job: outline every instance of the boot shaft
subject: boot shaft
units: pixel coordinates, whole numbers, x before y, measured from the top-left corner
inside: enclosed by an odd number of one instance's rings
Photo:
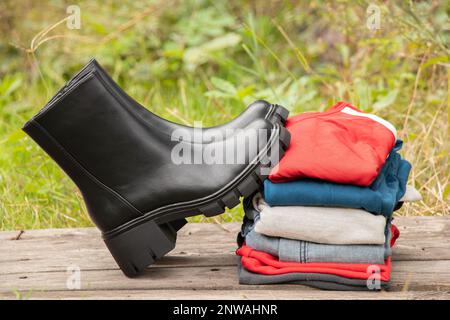
[[[119,88],[103,70],[91,63],[81,71],[33,118],[24,126],[24,130],[61,166],[77,185],[82,193],[91,216],[101,230],[106,231],[134,218],[138,217],[155,209],[175,202],[180,203],[203,198],[218,191],[237,176],[251,162],[258,157],[259,150],[266,146],[273,124],[261,117],[261,109],[266,113],[275,108],[267,103],[259,102],[250,107],[238,119],[223,126],[204,129],[192,128],[172,123],[155,115],[140,105]],[[235,163],[212,163],[196,162],[197,155],[204,156],[210,149],[227,151],[232,143],[243,138],[250,140],[244,142],[244,148],[237,148],[234,155]],[[180,147],[190,151],[187,163],[177,163],[173,153]],[[204,142],[205,136],[215,136],[215,141]],[[178,130],[187,133],[181,138],[174,134]],[[240,130],[239,136],[231,130],[236,127]],[[196,137],[196,129],[200,131],[200,138]],[[104,209],[109,213],[105,220]],[[251,135],[258,137],[252,140]]]

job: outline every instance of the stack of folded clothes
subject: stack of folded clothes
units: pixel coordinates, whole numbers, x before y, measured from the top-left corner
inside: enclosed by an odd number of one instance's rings
[[[285,155],[266,180],[262,192],[244,199],[245,216],[241,232],[238,237],[239,248],[236,252],[240,259],[238,271],[240,284],[299,283],[330,290],[378,290],[389,286],[391,270],[391,249],[399,235],[399,230],[392,223],[392,212],[401,207],[403,202],[421,200],[420,194],[414,188],[407,185],[411,165],[398,154],[402,144],[393,125],[381,118],[371,114],[364,113],[348,103],[339,102],[327,111],[306,113],[289,118],[285,125],[291,135],[291,141]]]

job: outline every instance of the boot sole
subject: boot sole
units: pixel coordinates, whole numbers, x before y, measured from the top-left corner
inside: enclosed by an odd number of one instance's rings
[[[240,204],[240,197],[246,197],[257,191],[268,175],[262,174],[260,170],[275,166],[279,160],[271,163],[269,155],[277,148],[280,160],[290,142],[290,133],[283,126],[290,112],[282,106],[272,105],[272,110],[265,116],[274,126],[277,130],[265,148],[243,174],[230,184],[206,200],[196,200],[191,203],[176,204],[154,210],[109,232],[103,234],[104,241],[115,260],[125,275],[129,277],[134,277],[140,273],[147,267],[174,249],[178,230],[186,223],[185,217],[201,214],[210,217],[223,213],[226,207],[230,209]]]

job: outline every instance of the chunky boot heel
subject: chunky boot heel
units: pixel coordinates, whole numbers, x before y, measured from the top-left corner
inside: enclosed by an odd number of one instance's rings
[[[125,231],[115,236],[104,237],[104,241],[115,260],[126,276],[133,277],[139,273],[169,252],[174,249],[177,235],[176,231],[169,223],[160,225],[157,224],[153,221],[147,221],[131,229]]]
[[[42,110],[26,123],[23,130],[45,150],[70,177],[80,190],[91,218],[102,233],[106,244],[120,267],[127,276],[133,276],[174,248],[176,240],[176,232],[186,224],[185,218],[200,214],[211,216],[223,213],[226,207],[232,208],[240,203],[240,197],[247,196],[259,189],[270,168],[277,164],[289,143],[290,137],[283,125],[288,117],[288,109],[260,100],[252,103],[237,117],[224,125],[206,128],[193,128],[167,121],[151,112],[125,93],[99,65],[96,61],[92,60],[53,97]],[[233,157],[214,157],[237,141],[243,141],[242,137],[249,137],[247,145],[254,147],[231,150]],[[241,161],[227,162],[239,153]]]

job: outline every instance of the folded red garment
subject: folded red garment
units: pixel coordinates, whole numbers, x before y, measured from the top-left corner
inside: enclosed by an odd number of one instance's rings
[[[272,182],[285,182],[303,178],[312,178],[345,184],[352,184],[362,186],[369,186],[378,175],[387,157],[394,146],[397,138],[397,133],[394,126],[380,117],[362,112],[347,102],[339,102],[325,112],[310,112],[287,118],[286,127],[292,136],[289,147],[277,166],[272,169],[269,178]]]
[[[371,264],[332,263],[311,263],[283,262],[278,260],[278,258],[267,253],[255,250],[245,245],[236,250],[236,254],[241,256],[241,263],[244,268],[255,273],[269,275],[273,275],[291,273],[313,273],[330,274],[355,279],[367,279],[375,272],[380,273],[380,281],[389,281],[391,272],[391,259],[389,256],[383,265]],[[391,236],[390,246],[393,247],[397,238],[401,234],[396,226],[391,225],[392,238]]]

